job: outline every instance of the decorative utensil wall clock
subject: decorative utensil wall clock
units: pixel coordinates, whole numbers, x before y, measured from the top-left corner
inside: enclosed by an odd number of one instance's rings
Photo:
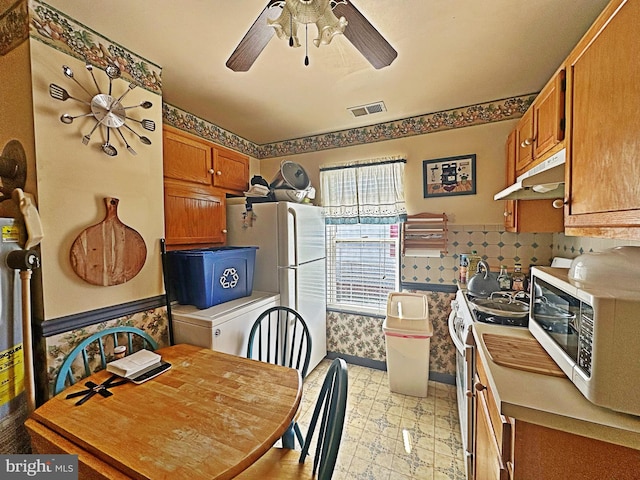
[[[121,75],[120,68],[114,65],[107,65],[105,73],[109,80],[108,93],[103,93],[96,79],[92,65],[86,63],[86,69],[90,74],[96,89],[96,93],[92,93],[75,78],[73,70],[66,65],[62,66],[64,75],[78,85],[89,97],[88,101],[70,95],[64,87],[51,83],[48,91],[53,98],[61,101],[72,100],[90,110],[84,114],[72,115],[67,113],[61,114],[60,121],[65,124],[72,124],[74,119],[82,117],[93,117],[96,122],[90,131],[82,136],[82,144],[88,145],[94,132],[100,127],[104,127],[105,135],[105,141],[101,146],[103,152],[110,156],[116,156],[118,152],[115,146],[110,143],[111,131],[117,132],[122,143],[131,154],[137,154],[121,130],[125,129],[128,136],[134,135],[142,144],[149,145],[153,142],[147,137],[139,134],[127,124],[128,119],[138,123],[144,129],[155,132],[155,122],[147,119],[136,119],[128,116],[128,110],[139,107],[143,109],[150,109],[153,105],[151,101],[143,101],[136,105],[128,106],[123,106],[123,100],[128,93],[137,86],[130,82],[127,89],[117,97],[112,94],[113,80],[119,79]]]

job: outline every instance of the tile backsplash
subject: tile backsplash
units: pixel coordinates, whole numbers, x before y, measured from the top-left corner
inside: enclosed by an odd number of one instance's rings
[[[517,233],[505,232],[503,225],[450,225],[448,232],[448,252],[437,257],[424,257],[404,256],[402,264],[402,281],[406,283],[425,283],[430,284],[453,285],[457,284],[460,254],[470,254],[474,250],[488,263],[492,271],[498,271],[501,265],[506,265],[511,271],[515,263],[520,263],[526,270],[531,264],[549,265],[553,256],[554,242],[554,233]]]
[[[590,237],[578,237],[566,236],[561,233],[553,235],[553,250],[554,256],[559,256],[569,258],[574,258],[581,254],[591,252],[599,252],[611,248],[621,246],[640,246],[640,241],[636,241],[619,239],[610,239]]]
[[[503,225],[450,225],[448,233],[448,252],[437,257],[404,256],[402,260],[402,283],[411,283],[453,285],[457,284],[460,255],[471,253],[474,249],[490,266],[492,271],[498,271],[501,264],[512,270],[515,263],[520,263],[526,272],[530,265],[549,265],[554,256],[573,258],[585,252],[598,252],[612,247],[629,245],[640,246],[640,242],[628,240],[565,236],[563,233],[513,233],[505,231]]]

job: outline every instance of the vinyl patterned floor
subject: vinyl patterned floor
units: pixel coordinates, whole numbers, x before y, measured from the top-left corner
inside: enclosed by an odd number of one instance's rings
[[[333,480],[420,480],[465,479],[463,456],[458,420],[455,386],[429,382],[427,397],[422,398],[393,393],[389,390],[387,372],[349,364],[349,389],[346,420],[336,468],[333,476]],[[330,360],[325,360],[305,379],[300,423],[304,435]]]

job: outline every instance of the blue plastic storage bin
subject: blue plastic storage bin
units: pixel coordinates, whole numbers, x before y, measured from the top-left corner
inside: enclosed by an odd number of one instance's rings
[[[184,250],[167,252],[169,263],[169,273],[171,286],[180,304],[195,305],[198,309],[203,309],[252,294],[255,260],[257,247],[219,247],[206,249]]]

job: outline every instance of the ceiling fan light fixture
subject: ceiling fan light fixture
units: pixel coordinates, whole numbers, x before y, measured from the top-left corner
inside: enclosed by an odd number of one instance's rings
[[[335,35],[343,34],[345,29],[348,24],[347,20],[343,17],[338,18],[333,12],[331,5],[331,0],[285,0],[283,5],[281,14],[274,20],[268,19],[267,24],[275,29],[276,34],[280,38],[288,38],[290,46],[298,47],[301,46],[297,33],[300,24],[306,25],[314,23],[318,30],[318,36],[312,42],[318,47],[323,44],[329,44]]]
[[[353,4],[352,0],[268,0],[267,4],[236,47],[227,61],[226,66],[231,70],[237,72],[245,72],[249,70],[274,35],[286,40],[293,46],[301,46],[297,34],[299,24],[315,23],[319,34],[313,43],[317,46],[330,43],[334,36],[341,34],[354,46],[376,70],[389,66],[397,57],[397,52],[371,23]]]

